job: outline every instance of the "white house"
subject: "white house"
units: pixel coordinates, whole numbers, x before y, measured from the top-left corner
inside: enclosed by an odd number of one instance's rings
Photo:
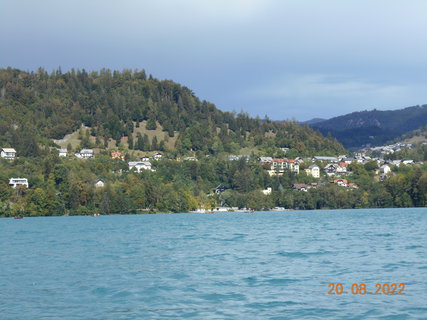
[[[93,149],[82,149],[80,152],[75,154],[76,156],[76,157],[84,159],[92,158],[94,157],[94,153]]]
[[[290,172],[292,173],[299,174],[299,163],[294,160],[286,159],[273,159],[272,164],[271,162],[270,170],[268,170],[268,172],[270,176],[277,175],[282,175],[286,172]]]
[[[16,155],[16,150],[13,148],[2,148],[1,151],[1,157],[5,159],[11,160],[15,159]]]
[[[265,195],[270,195],[272,193],[272,189],[273,188],[269,187],[266,189],[262,190],[262,193]]]
[[[402,161],[400,160],[393,160],[388,163],[391,163],[393,165],[397,166],[398,167],[399,167]]]
[[[261,157],[260,156],[259,161],[261,164],[267,163],[271,163],[273,162],[273,158],[271,157]]]
[[[27,178],[10,178],[9,181],[9,185],[15,188],[18,186],[25,186],[27,188],[29,187],[28,180]]]
[[[101,188],[105,187],[106,184],[104,180],[99,178],[95,181],[94,187],[95,186],[97,188]]]
[[[67,149],[58,149],[59,155],[59,157],[66,157],[67,155]]]
[[[188,157],[184,157],[183,160],[186,161],[198,161],[198,159],[196,157],[192,156],[186,156]]]
[[[132,161],[128,163],[129,169],[130,170],[132,170],[134,167],[138,173],[142,171],[140,170],[144,170],[155,171],[152,167],[151,163],[147,161]]]
[[[336,174],[339,175],[345,175],[347,172],[347,164],[346,162],[342,162],[337,166],[336,170]]]
[[[345,162],[346,164],[350,164],[354,162],[357,162],[357,159],[353,157],[343,157],[342,159],[341,157],[341,162]]]
[[[315,178],[320,178],[320,170],[319,166],[315,165],[311,165],[309,168],[305,169],[306,174],[309,175],[313,176]]]
[[[340,175],[346,175],[347,173],[347,164],[344,162],[339,163],[341,164],[331,163],[327,164],[324,168],[325,173],[329,176]]]
[[[385,164],[386,165],[382,165],[379,169],[380,172],[386,175],[390,173],[391,171],[391,169],[389,165]]]
[[[164,156],[160,153],[156,153],[150,157],[155,160],[159,160]]]
[[[329,162],[336,163],[339,161],[337,157],[321,156],[314,156],[312,159],[313,162],[318,161],[325,161]]]

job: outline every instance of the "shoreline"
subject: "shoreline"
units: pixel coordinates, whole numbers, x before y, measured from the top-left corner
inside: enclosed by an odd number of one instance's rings
[[[101,214],[79,215],[73,215],[69,214],[61,215],[55,215],[45,216],[47,215],[27,216],[23,215],[19,217],[15,216],[0,216],[0,219],[10,219],[21,220],[25,218],[53,217],[94,217],[113,216],[126,215],[124,216],[141,215],[149,215],[182,214],[214,214],[227,213],[231,214],[235,213],[239,214],[246,213],[271,212],[283,213],[285,212],[318,211],[357,210],[382,210],[391,209],[395,210],[400,209],[427,209],[427,207],[386,207],[382,208],[335,208],[331,209],[327,208],[315,209],[294,209],[272,210],[246,210],[224,211],[209,211],[201,212],[197,211],[177,212],[155,212],[133,213],[117,213]]]

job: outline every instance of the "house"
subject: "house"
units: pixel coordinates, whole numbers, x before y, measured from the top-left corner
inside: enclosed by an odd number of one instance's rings
[[[67,155],[67,149],[58,149],[59,158],[60,157],[66,157]]]
[[[259,160],[260,163],[263,164],[271,163],[273,160],[273,158],[271,157],[260,157]]]
[[[333,183],[339,186],[347,187],[348,185],[348,180],[346,179],[337,179],[333,180]]]
[[[290,172],[292,173],[299,174],[299,164],[295,160],[283,159],[274,159],[271,163],[270,168],[268,172],[270,176],[277,175],[283,175],[285,171],[286,172]]]
[[[314,182],[310,184],[311,185],[307,187],[310,189],[311,187],[312,189],[316,189],[316,188],[324,186],[326,184],[323,182]]]
[[[104,180],[99,178],[95,181],[94,187],[95,186],[97,188],[101,188],[105,187],[106,184]]]
[[[112,152],[111,157],[112,155],[112,159],[117,159],[124,160],[125,158],[125,154],[120,152]]]
[[[297,174],[299,174],[299,163],[295,160],[286,160],[287,168],[290,172]]]
[[[150,157],[155,160],[159,160],[164,156],[160,153],[156,153]]]
[[[249,155],[229,155],[228,158],[229,161],[235,161],[239,160],[243,158],[247,161],[249,161],[250,157]]]
[[[310,168],[305,169],[306,174],[309,175],[313,176],[315,178],[320,178],[320,167],[316,165],[312,165],[308,167]]]
[[[327,164],[324,168],[325,173],[329,176],[340,175],[346,175],[347,173],[347,165],[345,162],[341,162],[340,164],[335,163],[331,163]]]
[[[357,162],[357,159],[353,157],[349,158],[351,157],[345,157],[341,159],[341,162],[343,162],[347,164],[351,164],[353,162]]]
[[[128,163],[129,169],[130,170],[131,170],[135,168],[138,173],[140,173],[142,169],[143,170],[155,171],[156,170],[152,169],[152,165],[150,162],[146,161],[132,161]]]
[[[307,192],[308,190],[308,188],[306,184],[294,184],[293,183],[292,188],[298,191],[302,191]]]
[[[270,195],[272,193],[272,189],[273,188],[269,187],[266,189],[260,191],[265,195]]]
[[[215,189],[215,191],[213,191],[217,194],[220,194],[225,191],[225,187],[221,185],[218,185]]]
[[[140,161],[146,162],[151,160],[150,159],[150,158],[146,156],[142,157],[141,156]]]
[[[229,155],[228,158],[229,161],[236,161],[240,158],[236,155]]]
[[[340,162],[338,166],[336,168],[336,174],[339,175],[343,175],[347,174],[347,165],[349,165],[345,162]]]
[[[9,181],[9,185],[15,188],[18,186],[23,186],[27,188],[29,187],[28,180],[27,178],[10,178]]]
[[[1,157],[8,160],[12,160],[15,159],[16,155],[16,150],[13,148],[2,148],[0,153]]]
[[[334,163],[330,163],[326,165],[323,170],[325,171],[325,172],[328,176],[332,176],[336,174],[336,170],[338,166],[338,165]]]
[[[392,160],[390,163],[398,167],[399,167],[402,162],[401,160]]]
[[[295,160],[298,164],[300,164],[304,162],[304,159],[301,157],[296,157]]]
[[[93,158],[94,157],[94,153],[93,149],[82,149],[82,150],[74,155],[77,157],[83,159]]]
[[[391,167],[389,165],[385,164],[383,165],[379,168],[379,172],[385,175],[388,175],[391,171]]]
[[[198,161],[198,159],[196,157],[192,156],[186,156],[188,157],[184,157],[183,160],[184,161]]]
[[[414,160],[403,160],[402,163],[406,165],[409,165],[414,164]]]
[[[337,157],[321,156],[315,156],[312,158],[312,162],[319,161],[325,161],[329,162],[336,163],[339,161]]]

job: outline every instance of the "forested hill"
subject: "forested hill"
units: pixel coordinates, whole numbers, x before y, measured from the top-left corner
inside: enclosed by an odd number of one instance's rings
[[[386,143],[387,141],[395,139],[405,133],[419,128],[427,124],[427,105],[410,107],[398,110],[382,111],[377,110],[356,112],[322,121],[310,124],[310,126],[321,131],[324,135],[329,133],[342,143],[345,147],[360,147],[368,144],[375,145],[380,145]]]
[[[168,149],[180,154],[197,151],[207,154],[236,153],[243,149],[269,151],[285,147],[300,155],[325,154],[336,154],[343,151],[343,146],[333,138],[326,138],[306,126],[301,126],[295,122],[274,122],[252,118],[244,113],[238,114],[220,111],[214,104],[198,99],[191,90],[172,81],[155,79],[151,75],[147,77],[145,71],[133,71],[129,70],[117,71],[104,70],[89,73],[84,70],[74,70],[64,73],[59,70],[49,73],[42,69],[32,72],[26,72],[16,69],[0,69],[0,143],[2,147],[13,146],[21,156],[35,156],[48,146],[55,146],[51,139],[61,139],[66,135],[76,131],[83,125],[90,128],[91,139],[82,139],[80,147],[109,147],[112,141],[119,147],[126,149],[151,150],[163,150]],[[163,134],[148,137],[146,133],[152,129]]]
[[[427,142],[427,124],[415,130],[407,132],[404,134],[393,140],[389,141],[389,144],[396,143],[396,142],[411,143],[411,144],[418,143],[423,143]]]

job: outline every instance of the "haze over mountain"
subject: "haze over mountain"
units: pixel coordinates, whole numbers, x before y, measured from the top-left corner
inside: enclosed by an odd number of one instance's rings
[[[427,104],[420,106],[413,106],[398,110],[381,111],[376,109],[369,111],[360,111],[336,117],[323,121],[307,122],[312,128],[317,129],[326,135],[330,134],[343,144],[346,148],[361,147],[367,145],[378,145],[383,144],[400,136],[405,133],[419,128],[427,124]]]

